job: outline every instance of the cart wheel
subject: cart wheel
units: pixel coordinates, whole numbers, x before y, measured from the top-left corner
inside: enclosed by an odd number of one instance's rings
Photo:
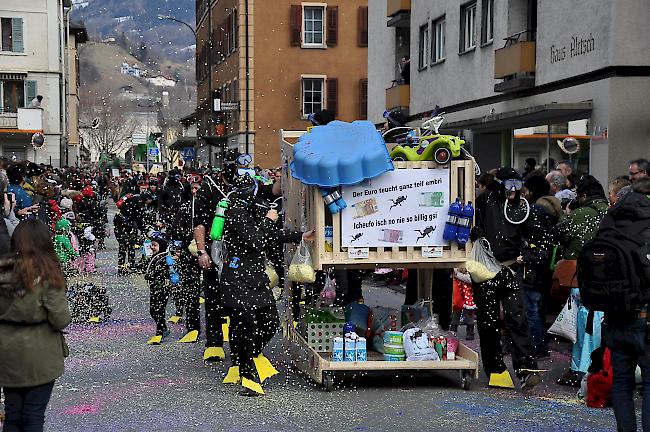
[[[333,390],[334,386],[334,379],[332,374],[330,373],[323,373],[323,380],[322,384],[324,389],[326,392],[330,392]]]
[[[461,388],[464,390],[469,390],[471,386],[471,373],[467,371],[462,371],[460,372],[461,378]]]
[[[407,161],[406,157],[402,155],[398,155],[392,158],[393,161]]]

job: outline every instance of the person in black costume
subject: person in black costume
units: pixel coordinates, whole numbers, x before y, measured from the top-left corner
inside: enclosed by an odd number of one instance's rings
[[[228,309],[231,320],[230,342],[232,365],[224,382],[233,383],[241,382],[243,395],[252,396],[264,394],[261,384],[267,378],[277,373],[265,357],[262,352],[279,327],[279,321],[274,299],[265,270],[265,250],[277,243],[308,241],[313,240],[314,232],[306,233],[284,231],[275,225],[278,215],[277,211],[273,209],[267,211],[265,217],[259,218],[260,206],[256,205],[255,197],[257,190],[257,184],[254,179],[247,175],[236,177],[233,183],[234,193],[227,215],[224,231],[225,255],[223,270],[221,276],[221,295],[222,305]]]

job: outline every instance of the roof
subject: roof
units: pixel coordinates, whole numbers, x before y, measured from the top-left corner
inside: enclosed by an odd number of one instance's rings
[[[182,125],[187,126],[191,125],[196,123],[197,119],[197,115],[196,111],[195,111],[190,114],[186,116],[181,118],[179,121]]]
[[[197,138],[195,137],[178,137],[176,141],[168,146],[172,150],[181,150],[184,148],[190,147],[194,147],[195,146],[197,142]]]

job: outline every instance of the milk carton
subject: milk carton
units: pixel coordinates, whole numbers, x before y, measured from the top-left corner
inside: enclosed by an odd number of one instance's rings
[[[352,362],[357,361],[357,354],[356,350],[355,341],[349,338],[345,338],[345,352],[344,350],[343,341],[343,337],[335,337],[333,343],[333,348],[332,361],[338,362],[343,361],[347,361]],[[365,356],[365,338],[364,340],[364,358]]]
[[[363,361],[363,362],[367,361],[367,356],[366,339],[362,337],[359,337],[356,341],[355,345],[356,359],[357,362]]]

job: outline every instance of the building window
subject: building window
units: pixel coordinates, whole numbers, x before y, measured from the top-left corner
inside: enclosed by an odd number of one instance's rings
[[[476,2],[473,2],[461,7],[461,20],[460,25],[461,31],[460,33],[461,39],[460,43],[461,53],[471,50],[476,46],[475,30],[476,24]]]
[[[419,32],[419,46],[418,69],[420,70],[426,68],[428,59],[429,35],[428,23],[420,27]]]
[[[309,46],[323,46],[325,42],[324,39],[324,19],[325,7],[321,6],[305,6],[303,12],[303,37],[304,45]]]
[[[231,27],[229,33],[231,41],[230,42],[230,46],[231,52],[235,52],[237,48],[238,44],[238,20],[237,9],[235,9],[231,15]]]
[[[302,78],[302,116],[305,117],[310,114],[318,112],[324,109],[324,88],[325,78]]]
[[[482,17],[481,43],[486,44],[492,41],[494,37],[494,0],[483,0]]]
[[[25,81],[9,81],[0,82],[0,92],[2,104],[2,112],[9,113],[16,113],[18,108],[26,107],[25,92]]]
[[[15,52],[20,53],[24,52],[23,31],[23,18],[1,18],[0,21],[1,45],[0,49],[4,52]]]
[[[445,56],[445,18],[444,16],[432,22],[432,27],[433,31],[432,35],[431,52],[432,56],[431,58],[432,64],[444,60]]]

